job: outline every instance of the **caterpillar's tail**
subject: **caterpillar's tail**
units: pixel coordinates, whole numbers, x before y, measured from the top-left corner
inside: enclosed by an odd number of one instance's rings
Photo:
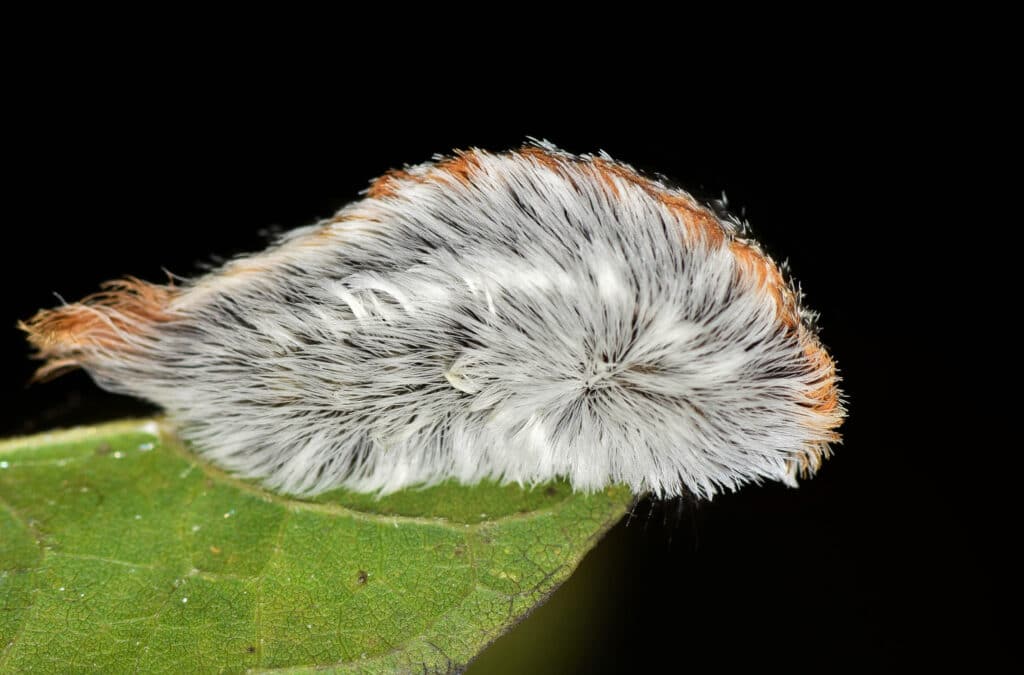
[[[30,320],[18,322],[18,327],[27,333],[27,339],[35,349],[34,357],[45,362],[34,374],[32,381],[46,381],[78,367],[87,367],[95,360],[133,351],[144,343],[155,325],[173,320],[176,316],[169,306],[179,292],[171,283],[164,285],[152,284],[131,277],[104,283],[100,291],[84,298],[79,302],[52,309],[39,311]]]

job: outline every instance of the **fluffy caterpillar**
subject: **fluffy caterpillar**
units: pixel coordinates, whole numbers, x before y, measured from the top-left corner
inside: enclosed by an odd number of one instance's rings
[[[213,272],[176,286],[123,279],[76,303],[41,312],[21,326],[44,363],[36,375],[42,379],[81,366],[102,388],[158,403],[196,450],[220,466],[290,494],[311,494],[338,487],[382,494],[452,478],[469,485],[486,477],[528,485],[562,475],[583,492],[619,482],[664,498],[690,492],[701,498],[764,479],[794,484],[796,476],[817,471],[844,416],[834,363],[813,332],[813,318],[774,262],[730,219],[604,155],[575,156],[543,143],[504,153],[471,150],[387,174],[332,218],[285,234],[264,252],[232,260]]]

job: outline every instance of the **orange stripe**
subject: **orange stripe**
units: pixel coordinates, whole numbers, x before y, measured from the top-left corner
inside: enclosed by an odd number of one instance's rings
[[[414,178],[407,171],[396,169],[392,169],[376,179],[371,184],[367,192],[367,196],[371,198],[380,199],[394,196],[398,192],[399,182]]]

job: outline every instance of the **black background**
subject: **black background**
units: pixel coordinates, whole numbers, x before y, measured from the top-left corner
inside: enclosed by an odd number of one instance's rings
[[[970,457],[980,441],[942,424],[948,410],[932,400],[963,367],[957,359],[940,359],[921,322],[938,326],[933,290],[948,283],[923,274],[949,265],[921,234],[920,199],[907,191],[927,143],[917,132],[920,119],[854,82],[827,91],[815,83],[735,98],[698,92],[679,102],[657,92],[619,92],[611,109],[593,92],[571,101],[509,85],[506,97],[484,103],[462,92],[375,108],[356,87],[302,90],[236,89],[230,78],[203,84],[106,77],[85,70],[33,84],[19,93],[8,135],[8,208],[0,270],[0,435],[18,434],[148,412],[146,404],[101,392],[82,372],[26,388],[33,366],[14,322],[55,303],[54,292],[71,301],[94,290],[101,281],[129,274],[151,280],[200,272],[204,263],[265,246],[267,229],[289,229],[331,215],[384,170],[460,147],[511,148],[533,135],[575,152],[605,151],[644,170],[658,171],[705,199],[727,194],[731,207],[749,218],[755,235],[777,259],[788,259],[810,306],[821,313],[822,338],[838,361],[850,410],[842,444],[817,477],[795,490],[775,485],[753,487],[703,503],[640,504],[629,523],[620,523],[549,606],[561,613],[545,618],[558,647],[536,648],[550,671],[688,670],[702,661],[726,666],[744,661],[821,669],[986,658],[972,640],[991,621],[989,580],[971,571],[984,529],[962,513],[963,493],[937,476],[939,466],[974,471]],[[509,657],[524,669],[544,669],[528,659],[531,644],[520,642]],[[529,620],[506,639],[528,631]]]

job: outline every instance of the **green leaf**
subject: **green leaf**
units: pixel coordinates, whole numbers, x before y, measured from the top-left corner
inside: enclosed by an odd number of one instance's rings
[[[488,483],[469,488],[452,483],[380,498],[337,490],[307,502],[280,496],[228,475],[198,459],[153,421],[130,421],[0,442],[0,671],[179,672],[183,671],[304,670],[327,666],[340,672],[445,671],[460,667],[544,599],[572,572],[582,557],[624,513],[632,498],[625,487],[590,495],[575,494],[561,481],[529,489]]]

